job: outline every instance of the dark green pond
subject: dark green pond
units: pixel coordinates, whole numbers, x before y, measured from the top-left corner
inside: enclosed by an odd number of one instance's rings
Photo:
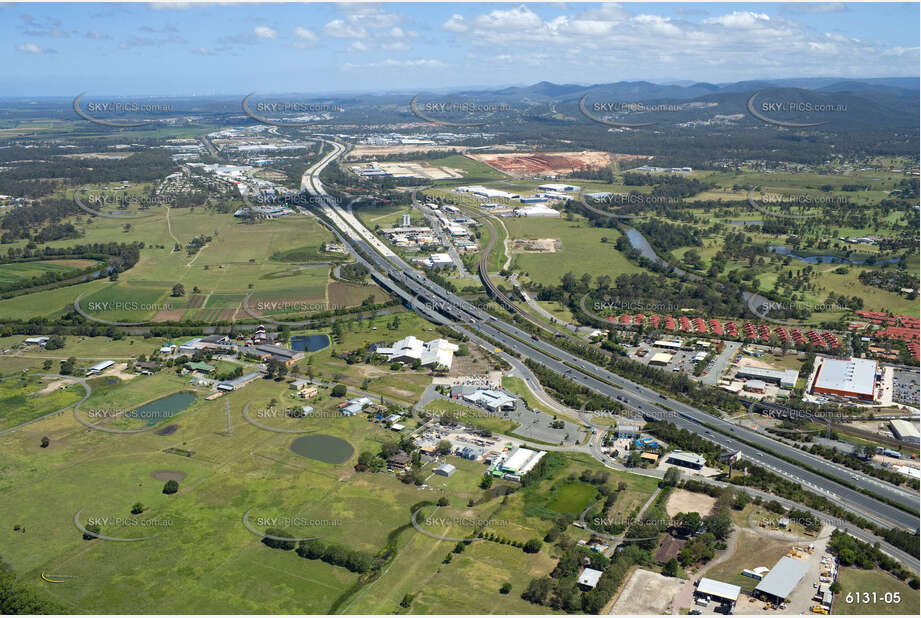
[[[161,398],[129,411],[125,413],[125,417],[143,420],[148,425],[154,425],[163,420],[173,416],[184,410],[195,401],[195,394],[186,392],[180,392]]]
[[[353,447],[346,441],[340,438],[323,434],[312,434],[297,438],[292,443],[290,447],[294,453],[311,459],[331,464],[343,464],[355,453]]]

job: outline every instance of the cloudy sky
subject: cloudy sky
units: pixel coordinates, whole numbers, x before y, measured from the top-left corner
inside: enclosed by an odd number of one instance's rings
[[[301,92],[377,92],[477,86],[523,85],[541,81],[588,84],[623,80],[724,82],[762,78],[831,76],[836,77],[919,76],[919,4],[667,3],[470,3],[156,4],[49,4],[0,3],[0,96],[71,95],[84,91],[114,95],[159,94],[163,95]]]

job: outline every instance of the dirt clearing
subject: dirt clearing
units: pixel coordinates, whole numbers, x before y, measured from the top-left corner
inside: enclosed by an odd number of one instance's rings
[[[697,493],[681,489],[674,489],[671,493],[666,503],[666,512],[669,517],[673,517],[679,513],[696,512],[703,516],[708,515],[716,503],[716,499],[705,494]]]
[[[617,615],[657,615],[670,614],[672,601],[686,580],[668,577],[652,572],[641,569],[636,569],[627,582],[608,614]]]
[[[542,239],[515,239],[512,243],[512,251],[531,253],[555,253],[560,251],[561,247],[560,239],[548,238]]]

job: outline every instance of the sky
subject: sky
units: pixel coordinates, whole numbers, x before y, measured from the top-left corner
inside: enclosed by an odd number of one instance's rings
[[[919,68],[919,4],[845,3],[404,3],[214,4],[114,3],[59,4],[0,3],[0,96],[73,96],[86,90],[96,95],[215,95],[249,93],[366,93],[525,85],[541,81],[586,84],[641,80],[726,82],[793,77],[918,77]]]

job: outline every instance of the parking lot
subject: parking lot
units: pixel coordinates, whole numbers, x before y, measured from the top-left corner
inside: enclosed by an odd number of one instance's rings
[[[921,394],[919,394],[919,388],[921,388],[921,379],[918,372],[896,369],[893,376],[892,396],[893,402],[919,407]]]

